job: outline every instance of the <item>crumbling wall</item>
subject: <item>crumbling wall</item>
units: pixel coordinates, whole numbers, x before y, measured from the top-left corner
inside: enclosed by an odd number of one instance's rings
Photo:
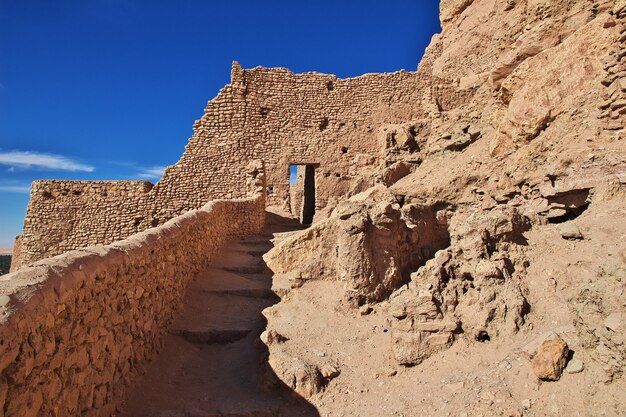
[[[267,195],[267,205],[278,205],[289,210],[289,164],[314,164],[316,168],[316,205],[319,210],[349,192],[351,181],[368,170],[373,171],[383,162],[385,154],[378,139],[378,126],[387,123],[395,124],[426,116],[419,103],[430,94],[429,79],[414,72],[401,71],[387,74],[368,74],[357,78],[339,79],[335,76],[316,73],[297,74],[282,68],[256,68],[246,71],[234,62],[231,80],[207,106],[203,116],[194,123],[194,132],[180,160],[166,170],[162,179],[152,189],[147,182],[35,182],[24,226],[24,264],[91,244],[105,244],[160,224],[189,210],[196,209],[212,199],[247,197],[255,188],[255,168],[250,166],[251,161],[260,160],[265,163],[267,184],[273,191]]]
[[[114,413],[116,403],[142,367],[159,350],[161,339],[180,303],[187,284],[197,272],[207,267],[223,243],[230,238],[259,232],[264,224],[264,195],[249,199],[213,201],[198,210],[191,211],[162,225],[108,246],[97,246],[69,252],[40,262],[3,277],[0,283],[0,415],[9,417],[66,416],[109,416]]]
[[[149,214],[148,193],[152,188],[152,184],[145,181],[35,181],[31,188],[31,197],[25,221],[22,250],[23,262],[31,262],[49,256],[53,256],[76,248],[99,244],[108,244],[159,224]]]

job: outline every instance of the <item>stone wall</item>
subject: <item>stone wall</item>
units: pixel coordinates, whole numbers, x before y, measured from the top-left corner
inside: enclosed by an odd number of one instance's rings
[[[0,278],[0,416],[14,417],[61,416],[109,416],[115,413],[116,403],[145,363],[159,350],[162,336],[180,303],[187,285],[197,272],[205,268],[225,241],[238,236],[260,232],[264,222],[264,195],[253,198],[234,200],[218,200],[169,221],[163,225],[134,235],[128,239],[106,246],[96,246],[70,252],[41,261]]]
[[[151,183],[144,181],[35,181],[31,188],[31,198],[27,211],[22,242],[22,257],[25,262],[31,262],[48,256],[52,256],[77,248],[98,244],[106,244],[122,239],[147,228],[160,224],[148,215],[149,209],[147,194],[153,187]]]
[[[383,163],[386,155],[385,143],[381,143],[379,127],[386,124],[395,124],[426,117],[420,103],[431,94],[430,79],[415,72],[399,72],[384,74],[368,74],[357,78],[339,79],[335,76],[316,73],[297,74],[282,68],[257,68],[245,70],[233,62],[231,80],[207,106],[203,116],[194,123],[194,132],[179,162],[165,170],[163,178],[152,188],[146,182],[35,182],[24,226],[24,264],[91,244],[104,244],[164,222],[189,210],[196,209],[214,198],[243,198],[255,189],[255,168],[249,163],[259,160],[265,163],[268,185],[273,191],[267,195],[267,205],[278,205],[290,211],[289,164],[315,164],[316,207],[320,209],[349,192],[357,175],[377,169]]]
[[[346,183],[369,167],[373,169],[383,162],[384,152],[378,137],[378,127],[385,123],[399,123],[422,117],[424,113],[418,105],[429,88],[428,83],[416,73],[402,71],[388,74],[371,74],[349,79],[339,79],[335,76],[316,73],[295,74],[288,70],[259,68],[244,70],[235,62],[232,71],[231,81],[207,107],[204,116],[194,124],[195,134],[191,139],[181,160],[165,172],[163,179],[155,187],[162,207],[174,210],[188,200],[204,201],[216,197],[239,197],[246,191],[244,171],[248,160],[262,159],[266,167],[268,186],[272,186],[273,192],[268,198],[268,204],[289,207],[289,164],[316,164],[317,204],[320,208],[325,206],[328,199],[341,191],[337,184]],[[196,191],[193,196],[189,196],[189,188]]]

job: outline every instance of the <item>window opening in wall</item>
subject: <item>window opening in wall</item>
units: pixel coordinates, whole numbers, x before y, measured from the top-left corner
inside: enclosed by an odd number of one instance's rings
[[[298,217],[301,223],[306,225],[312,223],[315,212],[316,201],[315,200],[315,165],[309,164],[292,164],[289,169],[290,179],[290,199],[291,213]]]

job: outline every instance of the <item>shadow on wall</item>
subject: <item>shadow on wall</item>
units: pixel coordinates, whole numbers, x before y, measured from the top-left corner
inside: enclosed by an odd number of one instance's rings
[[[289,169],[290,177],[290,191],[289,193],[291,213],[298,218],[303,225],[308,225],[312,224],[314,218],[316,207],[316,187],[315,176],[316,164],[291,164]]]
[[[213,263],[194,278],[186,292],[182,310],[174,322],[160,353],[154,361],[147,366],[146,372],[127,394],[120,417],[137,417],[158,415],[223,416],[285,416],[320,417],[317,409],[281,380],[268,363],[269,356],[268,347],[259,339],[267,323],[262,311],[281,300],[272,290],[273,275],[261,257],[271,246],[274,233],[291,231],[302,228],[298,221],[267,212],[265,230],[260,234],[243,238],[227,244]]]

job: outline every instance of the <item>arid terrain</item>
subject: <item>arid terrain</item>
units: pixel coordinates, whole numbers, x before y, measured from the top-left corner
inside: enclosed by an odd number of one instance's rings
[[[371,74],[346,80],[318,73],[294,74],[285,69],[244,69],[234,62],[230,83],[207,106],[180,161],[167,169],[160,183],[134,182],[43,181],[33,184],[17,272],[3,277],[0,290],[2,321],[0,416],[232,417],[626,416],[626,0],[441,0],[441,33],[434,35],[416,73]],[[287,186],[291,163],[299,164],[296,183]]]
[[[263,311],[269,322],[264,339],[269,346],[270,364],[283,382],[308,399],[326,416],[519,416],[524,415],[621,416],[626,408],[626,294],[626,138],[625,134],[626,6],[624,2],[470,0],[442,2],[443,34],[435,36],[419,68],[450,84],[456,104],[432,121],[419,120],[385,129],[395,159],[370,179],[379,186],[367,190],[355,188],[354,196],[318,213],[312,228],[283,239],[264,258],[275,273],[276,292],[284,294],[281,302]]]

